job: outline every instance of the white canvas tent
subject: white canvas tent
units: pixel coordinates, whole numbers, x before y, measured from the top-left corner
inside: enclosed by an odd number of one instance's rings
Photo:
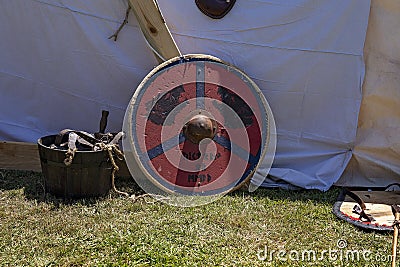
[[[394,182],[400,183],[400,77],[400,1],[384,0],[382,1],[372,1],[364,53],[364,57],[366,65],[366,74],[362,90],[363,94],[362,103],[359,115],[357,134],[354,145],[352,158],[345,172],[336,184],[341,185],[384,186]]]
[[[176,42],[183,54],[200,53],[214,55],[242,69],[258,84],[269,102],[276,120],[278,139],[276,156],[268,183],[274,185],[284,181],[300,187],[326,190],[333,184],[352,186],[383,186],[400,180],[400,143],[399,84],[399,44],[400,4],[394,0],[342,0],[338,1],[320,0],[261,1],[257,0],[238,0],[229,14],[219,21],[208,18],[198,10],[193,1],[181,0],[158,1],[160,8]],[[86,1],[68,0],[0,0],[0,50],[0,139],[6,141],[35,142],[39,137],[55,133],[64,127],[96,132],[101,109],[110,110],[109,131],[120,130],[125,109],[135,89],[147,73],[158,63],[147,45],[133,14],[115,42],[107,38],[117,29],[123,18],[128,4],[125,0],[90,0]]]

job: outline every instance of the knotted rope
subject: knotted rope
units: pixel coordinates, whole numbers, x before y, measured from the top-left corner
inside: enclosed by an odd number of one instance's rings
[[[113,167],[113,169],[111,175],[111,179],[112,187],[115,192],[119,194],[124,195],[129,198],[131,196],[126,192],[118,190],[115,185],[115,173],[120,170],[119,169],[119,168],[115,161],[113,153],[113,151],[118,158],[118,159],[122,160],[123,158],[123,154],[119,149],[118,145],[116,144],[112,144],[98,143],[99,146],[103,151],[107,151],[110,161]]]

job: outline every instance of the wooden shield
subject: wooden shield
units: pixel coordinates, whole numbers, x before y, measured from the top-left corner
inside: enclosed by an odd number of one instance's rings
[[[333,212],[337,217],[358,227],[363,229],[381,231],[392,231],[395,219],[392,210],[391,205],[400,203],[400,191],[395,191],[391,192],[387,191],[352,191],[352,193],[357,195],[364,203],[366,208],[365,212],[374,219],[371,222],[367,221],[355,212],[355,207],[359,205],[359,203],[345,192],[347,191],[343,189],[333,207]]]
[[[164,192],[175,193],[186,196],[210,196],[224,194],[239,187],[249,179],[265,155],[270,134],[266,106],[267,102],[256,84],[245,74],[237,68],[222,61],[217,58],[205,55],[188,55],[172,59],[160,65],[150,72],[137,89],[126,111],[123,128],[125,133],[123,145],[127,163],[132,175],[139,184],[147,183],[144,189],[148,191],[154,186]],[[192,126],[196,129],[191,132],[195,138],[190,138],[186,130]],[[200,116],[205,118],[209,122],[209,127],[201,120],[196,120]],[[204,126],[210,131],[203,135]]]

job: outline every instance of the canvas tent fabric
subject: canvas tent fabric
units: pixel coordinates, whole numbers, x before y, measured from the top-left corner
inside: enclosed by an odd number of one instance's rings
[[[0,12],[0,34],[4,37],[0,38],[0,85],[1,91],[0,140],[35,142],[39,137],[55,133],[64,128],[70,128],[97,132],[101,109],[110,110],[109,130],[120,130],[125,107],[138,83],[157,62],[147,47],[133,15],[129,25],[117,42],[107,39],[118,27],[124,16],[126,5],[124,1],[37,1],[33,0],[25,1],[20,0],[12,1],[2,0]]]
[[[192,1],[170,0],[159,2],[160,8],[176,42],[183,54],[194,53],[210,54],[237,66],[248,74],[259,86],[269,102],[275,117],[278,137],[277,150],[269,181],[276,184],[281,180],[300,187],[326,190],[339,179],[351,159],[355,142],[364,76],[363,50],[371,1],[361,0],[317,1],[313,0],[267,1],[253,0],[237,1],[233,9],[222,20],[214,20],[201,13]],[[35,142],[39,137],[55,133],[64,128],[97,131],[101,109],[110,110],[108,131],[117,131],[121,129],[124,112],[133,93],[143,78],[158,63],[147,45],[132,13],[117,42],[108,39],[123,19],[128,1],[120,0],[89,0],[85,1],[69,0],[1,0],[0,17],[0,49],[7,52],[0,53],[0,140]]]
[[[353,156],[344,174],[336,184],[342,186],[359,184],[365,187],[385,187],[390,183],[400,182],[400,33],[400,2],[393,0],[384,0],[380,1],[372,1],[371,10],[365,47],[366,77],[364,82],[362,103],[360,111],[357,135],[353,152]]]

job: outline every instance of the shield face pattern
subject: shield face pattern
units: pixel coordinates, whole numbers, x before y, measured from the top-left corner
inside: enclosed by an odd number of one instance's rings
[[[125,114],[124,129],[126,137],[123,142],[124,150],[132,152],[127,158],[127,164],[134,178],[141,177],[163,191],[188,196],[198,195],[209,196],[224,194],[242,185],[248,181],[265,154],[269,136],[265,98],[253,81],[238,69],[213,57],[202,55],[188,55],[181,58],[175,58],[160,65],[149,74],[138,87]],[[185,137],[183,131],[184,125],[199,113],[214,120],[217,126],[214,138],[205,138],[198,144],[193,143]]]
[[[237,0],[195,0],[195,2],[197,6],[200,10],[201,12],[210,17],[216,19],[220,19],[226,15],[233,7],[236,1]]]

